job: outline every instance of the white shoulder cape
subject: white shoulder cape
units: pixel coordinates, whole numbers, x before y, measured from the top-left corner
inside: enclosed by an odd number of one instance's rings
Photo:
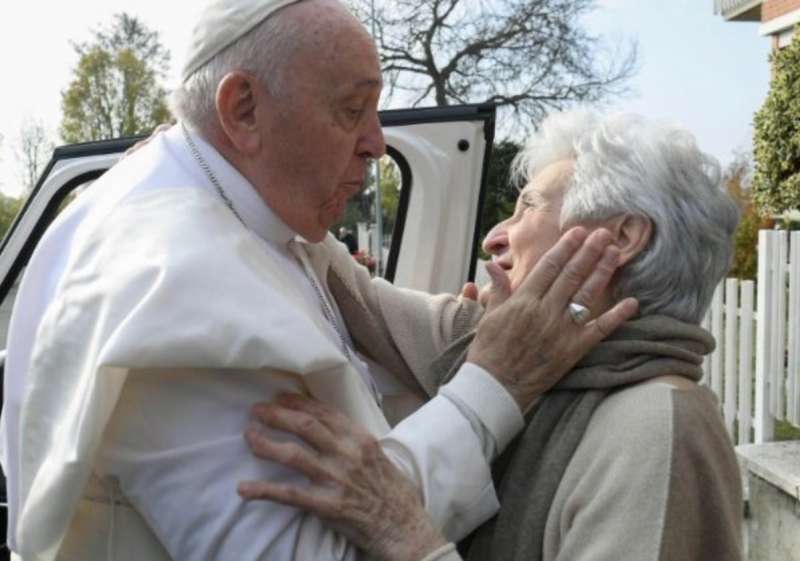
[[[387,422],[359,375],[304,310],[311,305],[263,250],[263,241],[242,226],[213,195],[195,188],[141,189],[106,209],[95,209],[87,224],[79,228],[71,245],[67,269],[40,326],[31,361],[20,419],[20,514],[16,533],[18,553],[26,560],[54,560],[91,471],[104,430],[129,372],[138,369],[246,369],[299,375],[310,394],[339,408],[379,436],[389,431]]]

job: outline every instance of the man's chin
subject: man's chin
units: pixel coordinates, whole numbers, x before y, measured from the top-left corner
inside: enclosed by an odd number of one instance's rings
[[[315,229],[307,233],[307,235],[303,235],[303,238],[307,241],[311,243],[318,243],[324,240],[329,232],[328,228],[322,229]]]
[[[332,227],[341,221],[345,215],[346,205],[343,205],[341,208],[331,209],[319,218],[319,232],[318,234],[320,242]],[[314,241],[308,238],[307,237],[308,241]]]

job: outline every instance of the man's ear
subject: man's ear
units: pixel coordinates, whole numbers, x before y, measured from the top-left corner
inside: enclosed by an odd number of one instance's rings
[[[652,222],[649,218],[641,216],[628,214],[624,214],[614,218],[605,227],[615,236],[615,244],[619,249],[620,253],[619,262],[619,266],[626,264],[632,260],[646,247],[650,240],[653,232],[653,226]]]
[[[225,75],[218,85],[216,96],[216,107],[221,127],[230,144],[239,152],[246,155],[251,155],[260,149],[261,137],[259,132],[257,107],[259,99],[258,83],[252,75],[238,70]]]

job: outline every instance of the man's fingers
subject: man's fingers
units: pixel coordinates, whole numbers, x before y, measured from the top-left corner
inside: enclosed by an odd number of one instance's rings
[[[613,239],[610,233],[604,229],[598,229],[591,233],[580,248],[567,263],[552,284],[547,293],[547,300],[554,309],[565,309],[570,301],[576,301],[581,304],[589,306],[588,304],[576,299],[576,295],[592,275],[605,253],[606,248],[612,243]],[[599,279],[606,278],[606,274],[602,273],[594,279],[595,284]],[[586,296],[591,297],[592,293]]]
[[[485,308],[488,304],[489,297],[491,292],[491,283],[487,283],[486,285],[482,287],[479,291],[478,298],[477,300],[480,305]]]
[[[473,301],[477,301],[479,292],[476,283],[469,282],[464,284],[461,293],[462,298],[468,299]]]
[[[608,285],[617,269],[619,258],[619,250],[616,246],[610,245],[605,248],[600,259],[591,271],[588,278],[579,289],[569,300],[585,306],[591,310],[596,310],[598,304],[603,296]]]
[[[570,260],[581,248],[588,235],[587,230],[579,227],[568,230],[551,249],[547,251],[528,274],[517,290],[522,298],[533,298],[540,299],[550,290],[551,286],[562,273],[566,265]]]
[[[591,348],[614,332],[621,324],[635,316],[638,310],[638,301],[634,298],[626,298],[614,306],[614,307],[586,325],[582,335],[583,341]]]
[[[486,299],[485,306],[488,311],[504,303],[511,296],[511,289],[509,277],[502,268],[494,262],[487,263],[486,269],[491,279],[491,284]]]
[[[124,156],[128,156],[132,154],[145,146],[158,135],[168,130],[173,126],[170,124],[160,124],[155,128],[147,138],[136,143],[127,150],[124,154]]]

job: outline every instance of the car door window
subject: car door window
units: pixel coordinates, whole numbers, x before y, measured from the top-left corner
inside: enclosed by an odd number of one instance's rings
[[[411,182],[410,170],[403,156],[395,150],[389,148],[388,153],[370,167],[369,173],[362,190],[349,200],[343,219],[331,228],[331,232],[341,241],[347,245],[355,260],[369,269],[371,275],[393,280],[396,257],[392,252],[393,240],[401,238],[406,213]]]

